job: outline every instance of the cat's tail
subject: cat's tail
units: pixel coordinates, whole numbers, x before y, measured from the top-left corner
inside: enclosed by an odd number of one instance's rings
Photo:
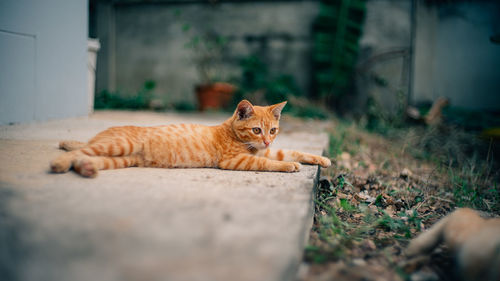
[[[83,148],[88,144],[83,142],[71,140],[64,140],[66,141],[61,141],[59,144],[59,148],[67,151],[71,151]]]

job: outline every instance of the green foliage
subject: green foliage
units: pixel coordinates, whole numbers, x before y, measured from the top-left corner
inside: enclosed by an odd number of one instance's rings
[[[224,80],[222,77],[221,63],[223,59],[223,52],[227,44],[227,38],[213,31],[201,31],[195,28],[183,18],[181,10],[174,10],[174,15],[180,23],[182,32],[186,35],[187,39],[184,45],[184,48],[190,50],[192,53],[192,59],[195,64],[202,84],[208,84],[214,82],[217,80]]]
[[[354,230],[356,226],[345,222],[338,216],[333,208],[321,201],[316,201],[317,205],[321,207],[327,214],[327,215],[320,217],[319,222],[315,230],[319,234],[319,238],[327,244],[328,248],[323,247],[309,246],[305,248],[305,260],[316,263],[323,263],[330,260],[336,260],[345,256],[345,249],[350,247],[354,241],[359,241],[361,238],[361,234]]]
[[[242,76],[239,82],[242,89],[249,92],[253,92],[267,86],[269,78],[269,75],[267,65],[256,56],[252,55],[241,59],[240,66],[242,70]]]
[[[478,111],[448,106],[443,109],[443,116],[445,120],[449,123],[463,128],[469,131],[478,132],[490,128],[496,128],[500,127],[500,114],[497,112]]]
[[[334,132],[336,133],[330,133],[329,136],[329,153],[330,157],[336,157],[342,153],[344,146],[344,141],[346,134],[345,129],[342,128],[344,127],[338,127],[340,128]]]
[[[267,85],[265,93],[265,98],[269,103],[273,104],[278,103],[282,101],[287,99],[290,95],[294,96],[298,96],[302,95],[299,88],[296,83],[295,79],[290,75],[283,74],[270,79]]]
[[[190,112],[197,111],[197,109],[195,105],[191,102],[185,101],[179,101],[181,102],[174,103],[173,106],[176,111],[183,112]]]
[[[434,126],[411,126],[400,116],[398,120],[392,120],[385,116],[380,115],[375,105],[368,112],[369,117],[365,128],[389,138],[395,141],[404,143],[405,150],[416,159],[432,162],[440,168],[440,172],[447,176],[447,184],[453,193],[456,206],[461,207],[469,207],[489,211],[500,211],[500,197],[497,185],[500,175],[498,171],[498,154],[495,150],[494,142],[485,141],[479,138],[479,133],[484,127],[471,119],[484,120],[490,120],[485,124],[496,125],[494,115],[486,114],[482,117],[473,112],[466,113],[462,111],[443,111],[444,118],[451,118],[450,112],[455,112],[454,124],[445,123]],[[458,113],[464,113],[463,117]]]
[[[245,98],[257,103],[268,104],[273,104],[288,100],[288,103],[284,110],[284,112],[300,117],[308,118],[325,119],[328,117],[327,111],[307,101],[304,97],[293,76],[286,74],[280,74],[274,75],[269,72],[268,67],[259,57],[252,55],[242,59],[240,62],[241,72],[241,77],[234,79],[239,89],[234,98],[234,106],[241,100]]]
[[[313,104],[309,104],[296,105],[292,102],[291,104],[290,102],[290,108],[288,109],[288,113],[298,117],[304,118],[319,119],[323,120],[328,118],[329,116],[328,112],[325,110]]]
[[[129,96],[119,92],[112,92],[105,90],[95,95],[94,108],[97,109],[136,109],[134,110],[143,109],[148,109],[152,98],[152,93],[156,86],[156,81],[148,80],[143,84],[143,88],[134,95]]]
[[[330,156],[335,157],[337,161],[334,166],[323,171],[317,193],[315,218],[309,246],[305,250],[305,262],[325,264],[314,268],[333,268],[340,264],[351,264],[360,259],[366,260],[370,267],[376,264],[388,272],[392,270],[402,278],[408,278],[408,269],[400,266],[406,258],[403,251],[410,239],[422,231],[424,226],[429,227],[455,207],[469,207],[486,211],[496,214],[500,213],[500,188],[498,184],[498,171],[492,164],[493,152],[479,154],[462,151],[474,148],[478,135],[466,134],[444,125],[426,128],[422,126],[409,128],[404,126],[396,128],[390,123],[384,138],[370,134],[352,124],[346,124],[341,121],[330,129]],[[425,161],[418,161],[409,155],[421,154]],[[362,167],[361,161],[366,161],[369,167],[375,167],[374,171]],[[345,156],[338,157],[343,151],[349,151],[350,157]],[[408,168],[408,173],[401,172],[403,167]],[[438,159],[433,163],[429,163],[431,159]]]
[[[356,210],[356,207],[350,204],[348,200],[346,199],[340,199],[340,207],[345,210],[343,211],[352,212]]]
[[[405,123],[406,119],[406,100],[404,92],[400,90],[396,91],[397,108],[396,112],[390,112],[384,109],[377,100],[374,96],[370,96],[367,101],[366,122],[365,128],[369,131],[378,133],[386,136],[390,134],[393,129],[400,128],[407,126],[408,124]]]
[[[318,97],[327,100],[337,99],[345,95],[350,87],[359,50],[359,40],[361,36],[366,9],[364,0],[322,0],[320,7],[320,12],[313,25],[314,47],[313,61],[315,70],[314,75],[314,79],[317,90]]]
[[[281,102],[291,96],[301,96],[302,94],[293,77],[293,76],[285,74],[273,75],[268,71],[268,67],[259,57],[251,55],[253,56],[246,57],[241,60],[240,64],[242,71],[242,75],[240,79],[238,79],[239,88],[242,94],[255,93],[264,95],[262,96],[266,103],[272,104]]]
[[[394,238],[399,239],[410,239],[412,236],[411,229],[415,229],[416,231],[420,231],[420,225],[422,220],[418,216],[417,211],[413,211],[410,216],[404,216],[405,219],[402,218],[403,214],[400,214],[400,217],[392,217],[385,213],[383,216],[376,220],[376,225],[387,231],[394,232]]]
[[[311,245],[305,248],[305,260],[314,263],[322,263],[335,260],[346,257],[346,255],[354,245],[360,245],[366,240],[370,240],[375,238],[375,242],[383,247],[385,244],[390,243],[390,237],[399,240],[406,241],[412,237],[412,233],[421,231],[421,225],[422,219],[415,210],[411,211],[401,211],[395,216],[391,216],[383,211],[380,206],[377,212],[371,211],[365,204],[353,205],[346,199],[339,199],[337,204],[331,204],[336,197],[331,195],[331,191],[325,190],[320,190],[316,201],[317,209],[324,215],[318,215],[319,221],[312,230],[320,235],[318,237],[322,242],[322,247]],[[362,220],[356,223],[348,222],[340,217],[356,215],[363,216]],[[378,230],[391,234],[385,238],[387,241],[377,240],[373,234]],[[321,195],[326,192],[330,195]],[[338,185],[336,189],[341,189]]]
[[[487,166],[483,166],[483,169],[477,169],[471,165],[466,165],[460,170],[450,168],[449,171],[450,184],[452,189],[455,203],[458,207],[468,207],[488,211],[500,212],[500,189],[496,181],[490,179],[489,171],[484,169],[490,168]]]

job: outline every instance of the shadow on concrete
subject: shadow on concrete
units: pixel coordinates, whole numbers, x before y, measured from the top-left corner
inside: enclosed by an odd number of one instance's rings
[[[28,225],[14,214],[10,208],[12,200],[19,196],[13,189],[8,187],[4,184],[0,182],[0,275],[2,280],[16,281],[21,279],[20,275],[25,261],[30,254],[30,248],[23,239],[23,233],[28,232]]]

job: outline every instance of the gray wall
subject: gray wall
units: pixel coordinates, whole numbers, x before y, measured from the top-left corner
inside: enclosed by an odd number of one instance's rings
[[[435,99],[442,96],[450,98],[451,105],[471,109],[477,109],[500,110],[500,45],[490,42],[490,36],[500,34],[500,3],[496,1],[465,1],[452,4],[427,6],[419,2],[417,9],[417,24],[415,58],[414,100],[417,102]]]
[[[182,32],[182,23],[189,23],[197,32],[214,31],[231,39],[226,55],[228,59],[221,76],[239,75],[238,58],[257,52],[265,56],[274,73],[292,73],[305,93],[310,89],[311,67],[310,61],[311,43],[311,24],[319,11],[319,1],[231,1],[210,5],[200,1],[171,1],[165,0],[143,1],[113,1],[95,0],[97,9],[96,24],[96,33],[102,44],[98,59],[97,91],[116,90],[126,94],[137,92],[146,80],[152,79],[157,82],[156,95],[168,102],[184,100],[194,101],[193,86],[200,82],[192,58],[192,53],[183,46],[190,38]],[[412,0],[368,0],[364,34],[360,41],[361,47],[356,85],[358,94],[350,96],[345,107],[363,113],[368,95],[375,97],[383,107],[394,112],[400,103],[399,96],[411,93],[410,102],[432,101],[441,96],[450,97],[452,105],[472,109],[500,109],[500,71],[500,46],[491,43],[488,37],[499,33],[499,1],[453,1],[453,4],[425,5],[426,1],[416,0],[415,14],[414,61],[413,69],[411,62],[412,40]],[[269,40],[265,43],[246,40],[250,36],[268,36]],[[182,10],[182,19],[176,18],[175,10]],[[284,34],[293,39],[288,41],[279,38]],[[414,85],[410,90],[410,74]],[[374,82],[374,77],[383,83]]]
[[[2,0],[0,4],[0,69],[0,124],[38,120],[44,120],[86,115],[88,110],[87,87],[87,1],[83,0]]]
[[[407,102],[403,100],[398,100],[398,95],[407,95],[408,89],[410,64],[411,32],[411,0],[367,0],[366,5],[366,16],[360,43],[361,51],[358,58],[358,64],[356,78],[357,93],[353,95],[350,108],[351,112],[355,114],[364,114],[366,110],[367,98],[372,97],[384,109],[392,113],[396,112],[400,102]]]
[[[184,47],[190,36],[182,32],[182,25],[189,22],[194,33],[215,32],[230,39],[224,56],[225,61],[218,75],[223,78],[239,75],[238,59],[253,53],[257,53],[266,58],[273,72],[292,74],[302,89],[307,92],[310,86],[310,58],[311,42],[310,34],[312,21],[318,12],[319,5],[318,1],[285,1],[245,2],[239,3],[231,2],[212,5],[206,3],[186,4],[173,4],[168,1],[155,1],[155,3],[110,4],[105,1],[97,1],[96,33],[100,40],[102,47],[98,57],[97,91],[108,90],[117,90],[125,94],[136,93],[147,79],[157,81],[156,96],[168,102],[185,101],[194,101],[193,86],[200,82],[193,59],[193,51]],[[249,36],[267,36],[268,40],[264,42],[248,40]],[[175,16],[176,10],[181,12],[181,18]]]
[[[500,3],[496,1],[455,1],[451,4],[434,4],[428,5],[423,1],[415,0],[415,23],[413,79],[410,99],[410,103],[431,102],[442,96],[449,98],[452,106],[476,110],[500,110],[500,45],[490,42],[490,36],[500,33]],[[368,0],[367,11],[363,37],[360,42],[361,50],[356,85],[358,90],[351,107],[352,111],[363,113],[368,95],[374,97],[385,110],[395,113],[399,102],[398,93],[408,94],[410,77],[410,62],[412,22],[412,0]],[[385,81],[386,85],[374,82],[374,76]]]

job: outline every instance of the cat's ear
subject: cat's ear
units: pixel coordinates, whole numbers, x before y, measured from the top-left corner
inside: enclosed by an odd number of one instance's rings
[[[242,100],[238,105],[236,111],[236,115],[237,113],[238,120],[244,120],[252,116],[254,113],[253,105],[248,101],[246,100]]]
[[[281,114],[281,112],[285,105],[286,105],[287,101],[286,101],[273,105],[270,106],[270,109],[277,121],[278,119],[279,121]]]

